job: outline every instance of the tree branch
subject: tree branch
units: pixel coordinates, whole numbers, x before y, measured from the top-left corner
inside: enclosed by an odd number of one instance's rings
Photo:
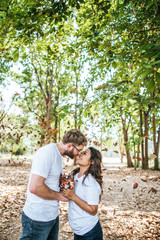
[[[155,18],[158,12],[159,8],[159,6],[157,6],[155,12],[154,16],[152,17]]]
[[[0,12],[7,12],[7,10],[1,9],[0,8]]]
[[[42,84],[38,75],[38,71],[36,67],[35,66],[34,62],[33,61],[33,52],[32,54],[32,59],[31,59],[33,67],[34,67],[35,73],[37,78],[38,84],[40,88],[45,101],[46,103],[46,97]]]
[[[48,85],[47,85],[49,74],[49,68],[47,68],[46,81],[45,80],[46,84],[46,90],[47,96],[49,96]]]
[[[133,0],[131,0],[132,7],[133,9],[133,13],[136,19],[137,19],[137,17],[135,9],[133,4]]]

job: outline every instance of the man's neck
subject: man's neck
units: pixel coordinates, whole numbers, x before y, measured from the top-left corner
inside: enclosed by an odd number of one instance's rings
[[[64,156],[64,152],[65,152],[64,146],[62,142],[58,142],[60,143],[56,143],[58,149],[61,155]]]

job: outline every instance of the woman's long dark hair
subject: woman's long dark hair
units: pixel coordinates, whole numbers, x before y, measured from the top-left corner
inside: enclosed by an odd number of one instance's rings
[[[101,162],[102,164],[102,156],[99,150],[96,149],[92,147],[87,148],[89,149],[91,154],[90,161],[91,163],[88,169],[85,173],[85,178],[84,176],[83,183],[85,179],[88,175],[89,174],[91,174],[100,185],[101,189],[102,189],[103,180],[101,179],[103,178],[102,175]],[[80,171],[80,170],[79,166],[78,168],[74,169],[72,173],[74,174],[72,175],[74,175]]]

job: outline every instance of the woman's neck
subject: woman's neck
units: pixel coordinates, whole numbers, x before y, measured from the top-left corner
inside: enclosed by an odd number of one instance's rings
[[[81,177],[83,174],[84,176],[84,174],[87,170],[88,168],[83,167],[85,168],[81,167],[80,167],[80,171],[79,172],[78,177]]]

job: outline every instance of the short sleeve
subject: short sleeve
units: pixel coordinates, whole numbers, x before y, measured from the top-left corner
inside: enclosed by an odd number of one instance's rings
[[[47,178],[48,175],[50,170],[53,163],[53,162],[52,158],[51,153],[49,153],[45,151],[40,151],[40,150],[34,155],[33,159],[31,173],[34,174],[41,176],[45,178]]]
[[[96,186],[92,187],[94,186],[88,187],[89,186],[85,187],[85,192],[86,200],[89,205],[97,205],[99,204],[99,200],[100,192],[99,190]]]
[[[85,180],[84,182],[85,194],[86,200],[89,205],[98,205],[99,201],[99,197],[101,192],[101,189],[99,183],[89,174]]]

